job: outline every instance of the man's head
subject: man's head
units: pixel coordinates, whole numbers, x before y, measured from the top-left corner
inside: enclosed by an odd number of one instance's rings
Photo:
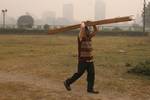
[[[88,26],[85,26],[85,31],[88,36],[90,34],[90,30],[89,30]]]
[[[87,23],[90,21],[83,21],[85,22],[81,22],[81,28],[84,28],[85,33],[88,35],[90,34],[89,27],[88,29]]]

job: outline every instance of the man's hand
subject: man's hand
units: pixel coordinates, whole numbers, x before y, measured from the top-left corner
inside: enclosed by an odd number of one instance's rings
[[[96,26],[97,25],[93,25],[93,28],[94,32],[97,32],[98,30]]]
[[[81,22],[81,23],[79,35],[80,40],[81,42],[82,38],[86,36],[85,32],[85,28],[86,26],[84,21]]]
[[[93,25],[93,32],[90,34],[91,38],[95,36],[97,31],[99,30],[97,29],[96,25]]]
[[[86,26],[84,21],[82,21],[81,24],[80,28],[85,28],[85,26]]]
[[[92,22],[88,20],[86,22],[85,20],[85,25],[88,26],[90,22],[91,23]]]

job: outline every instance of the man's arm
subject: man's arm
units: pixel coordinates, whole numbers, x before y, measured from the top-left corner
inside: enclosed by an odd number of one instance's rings
[[[82,22],[80,28],[79,36],[80,40],[81,41],[83,37],[85,37],[86,36],[85,31],[85,24],[86,23]]]
[[[90,37],[94,37],[96,34],[96,33],[98,30],[96,26],[97,25],[93,25],[93,31],[90,35]]]

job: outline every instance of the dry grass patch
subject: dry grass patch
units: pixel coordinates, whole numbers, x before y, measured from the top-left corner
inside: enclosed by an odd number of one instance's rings
[[[96,77],[96,87],[100,90],[101,94],[97,96],[87,96],[86,89],[86,75],[83,76],[81,80],[77,81],[77,82],[71,93],[66,93],[65,89],[61,92],[57,91],[47,92],[51,90],[44,90],[37,87],[33,87],[27,84],[16,83],[12,83],[0,84],[0,90],[5,92],[1,95],[2,97],[9,96],[5,93],[9,93],[11,99],[12,94],[13,95],[20,97],[21,93],[23,95],[22,97],[29,100],[42,100],[43,97],[47,99],[53,98],[54,100],[58,100],[60,99],[65,100],[70,98],[73,100],[80,100],[78,99],[85,100],[97,100],[101,98],[105,100],[109,99],[114,100],[121,98],[124,100],[136,100],[137,97],[140,100],[149,100],[150,96],[150,85],[149,87],[150,82],[149,78],[126,73],[130,67],[124,66],[128,63],[134,65],[146,59],[150,59],[150,46],[149,37],[95,37],[93,41],[95,59]],[[20,73],[32,75],[42,79],[53,80],[58,84],[62,85],[63,80],[69,76],[76,71],[77,61],[77,36],[53,35],[46,36],[36,35],[0,35],[0,71],[5,72],[16,73]],[[79,94],[77,91],[81,89],[82,89]],[[53,97],[58,95],[58,98]],[[83,96],[79,95],[83,93]],[[19,92],[12,92],[17,91]]]

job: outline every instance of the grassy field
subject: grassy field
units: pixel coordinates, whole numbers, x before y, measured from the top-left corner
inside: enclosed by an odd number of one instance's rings
[[[150,60],[150,37],[102,37],[98,36],[93,39],[93,43],[95,59],[96,79],[95,84],[95,88],[100,91],[100,95],[91,95],[86,92],[86,74],[72,86],[73,90],[70,92],[66,91],[63,86],[63,81],[70,76],[76,71],[77,59],[77,37],[73,36],[55,35],[43,36],[39,35],[0,35],[0,100],[150,100],[150,77],[146,76],[131,74],[127,73],[128,70],[132,68],[132,66],[127,68],[126,64],[134,65],[142,61],[146,60]]]

